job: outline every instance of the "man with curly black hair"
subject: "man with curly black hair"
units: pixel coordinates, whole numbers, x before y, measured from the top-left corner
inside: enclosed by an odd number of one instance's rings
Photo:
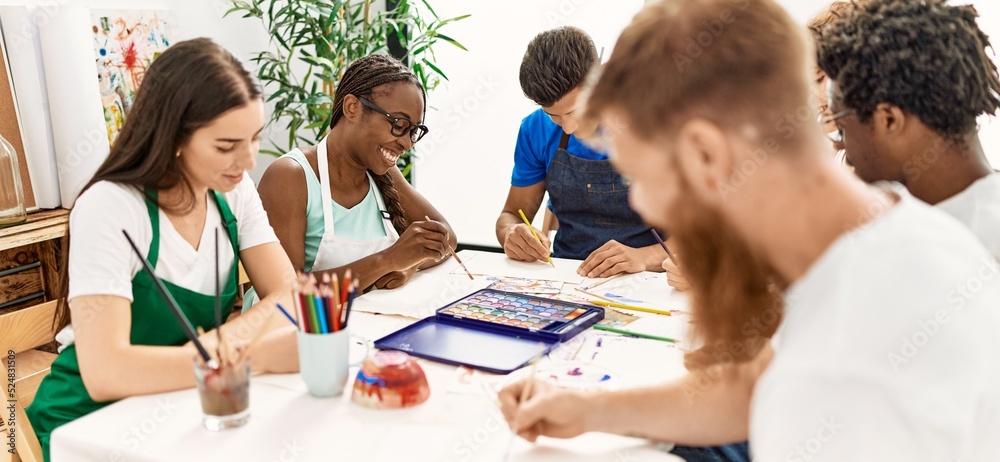
[[[1000,256],[1000,174],[995,173],[985,156],[978,136],[977,117],[986,114],[995,115],[1000,107],[1000,82],[996,66],[990,60],[984,49],[991,47],[988,38],[976,24],[977,12],[970,6],[949,6],[942,0],[883,0],[856,6],[838,21],[822,29],[819,34],[818,61],[823,71],[832,78],[829,88],[831,119],[836,123],[850,161],[859,177],[868,182],[885,180],[901,182],[916,197],[949,213],[968,225],[995,255]]]

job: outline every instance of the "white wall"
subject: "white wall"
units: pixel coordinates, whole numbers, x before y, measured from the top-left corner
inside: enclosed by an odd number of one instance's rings
[[[57,17],[60,11],[68,7],[83,7],[97,9],[163,9],[175,11],[177,23],[177,40],[199,37],[210,37],[232,52],[255,73],[255,68],[249,60],[255,52],[268,48],[268,36],[259,21],[242,18],[236,14],[223,20],[222,16],[232,3],[227,0],[0,0],[0,6],[25,6],[37,12],[39,30],[50,26],[48,19]],[[5,38],[8,44],[17,39],[25,36],[26,25],[5,29]],[[252,174],[256,180],[273,158],[263,155],[258,157],[258,167]],[[42,146],[33,152],[27,152],[28,156],[54,156],[50,139],[49,146]],[[31,171],[32,178],[35,183],[51,177],[50,173]],[[40,88],[15,88],[16,93],[24,91],[46,92],[43,84]],[[91,76],[65,76],[86,85]],[[11,61],[10,68],[36,64]],[[282,137],[283,132],[280,128],[268,131]],[[38,168],[53,169],[55,164],[51,163]],[[67,41],[75,38],[67,32]],[[22,124],[32,123],[22,119]]]
[[[642,5],[642,0],[517,0],[472,2],[457,0],[433,0],[433,6],[440,16],[450,16],[472,13],[472,17],[448,26],[444,32],[466,45],[468,53],[449,46],[442,46],[435,50],[440,66],[450,78],[430,95],[427,123],[432,132],[418,146],[415,182],[418,188],[450,221],[461,243],[478,245],[497,246],[494,225],[510,186],[515,140],[521,119],[538,107],[523,96],[518,80],[518,69],[528,42],[539,32],[563,25],[578,26],[592,35],[598,48],[604,47],[607,59],[617,37]]]
[[[419,158],[416,165],[416,186],[449,220],[462,244],[497,246],[493,226],[509,190],[515,140],[520,120],[536,107],[522,95],[517,78],[521,56],[529,40],[538,32],[563,25],[575,25],[588,31],[608,56],[618,35],[640,8],[643,1],[581,0],[519,0],[470,2],[458,0],[432,0],[436,11],[444,16],[472,13],[472,17],[450,26],[446,32],[470,48],[468,53],[442,45],[437,52],[438,63],[452,80],[430,95],[427,123],[432,132],[418,147]],[[995,0],[973,0],[982,15],[981,25],[1000,45],[1000,3]],[[802,24],[829,4],[829,0],[778,0]],[[984,119],[981,132],[984,146],[994,165],[1000,168],[1000,123]]]

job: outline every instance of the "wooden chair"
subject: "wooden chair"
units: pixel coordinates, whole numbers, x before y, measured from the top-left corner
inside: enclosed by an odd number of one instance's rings
[[[238,262],[238,284],[242,290],[245,285],[250,283],[250,280],[241,262]]]
[[[0,352],[7,359],[10,350],[14,352],[16,361],[15,386],[15,433],[16,454],[9,460],[25,462],[39,462],[43,460],[41,447],[24,410],[32,401],[41,381],[49,372],[51,364],[57,355],[36,350],[37,347],[51,343],[54,339],[52,327],[58,301],[51,301],[1,315],[0,317]],[[5,409],[3,415],[4,426],[9,417],[9,412]],[[10,429],[3,427],[4,443]],[[5,449],[3,455],[9,456]],[[9,365],[6,359],[4,365]],[[7,389],[5,385],[5,397]]]
[[[542,231],[543,235],[544,235],[551,240],[555,238],[553,232],[557,232],[559,227],[559,220],[549,207],[545,206],[544,209],[544,213]]]
[[[242,312],[243,303],[246,291],[250,288],[250,280],[241,262],[238,262],[238,295],[234,309],[230,314],[226,321],[230,321],[239,316]]]

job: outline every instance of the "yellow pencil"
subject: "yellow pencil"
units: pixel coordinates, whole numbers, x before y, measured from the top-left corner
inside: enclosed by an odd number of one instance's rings
[[[517,211],[524,222],[528,227],[532,234],[538,241],[541,245],[542,241],[538,235],[528,219],[521,208]],[[555,269],[555,266],[551,256],[548,256],[547,259],[550,265]]]
[[[611,302],[603,300],[596,300],[591,303],[596,305],[621,309],[628,310],[645,312],[669,316],[671,315],[671,311],[624,304],[615,302]]]

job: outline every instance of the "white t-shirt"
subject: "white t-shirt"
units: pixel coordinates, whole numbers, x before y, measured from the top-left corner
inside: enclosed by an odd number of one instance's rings
[[[978,180],[961,192],[939,203],[937,207],[945,211],[967,225],[973,232],[997,258],[1000,258],[1000,173],[994,173]]]
[[[749,447],[756,461],[979,461],[1000,459],[1000,299],[1000,264],[963,224],[902,192],[900,202],[862,228],[839,238],[788,291],[785,317],[772,344],[776,347],[773,361],[755,386],[751,403]]]
[[[132,279],[143,267],[121,232],[125,229],[146,257],[152,238],[152,228],[144,198],[139,189],[103,181],[95,184],[77,199],[70,216],[69,291],[68,300],[83,295],[117,295],[132,301]],[[215,292],[215,259],[214,232],[219,229],[220,268],[227,269],[221,277],[228,278],[234,255],[216,203],[209,193],[205,226],[197,251],[181,237],[163,211],[159,210],[159,254],[155,272],[161,279],[190,290],[209,295]],[[240,251],[277,240],[252,181],[247,174],[234,191],[223,194],[237,221]]]

